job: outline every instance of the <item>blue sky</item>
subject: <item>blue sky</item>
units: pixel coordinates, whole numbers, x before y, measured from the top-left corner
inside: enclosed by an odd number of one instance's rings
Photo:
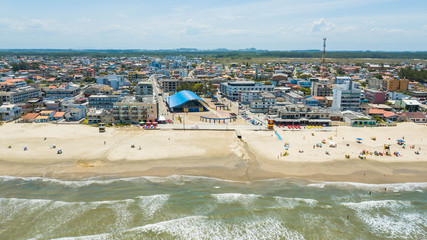
[[[54,0],[18,0],[14,1],[0,0],[0,48],[64,48],[85,49],[89,48],[102,49],[108,48],[123,49],[169,49],[185,47],[204,49],[226,48],[237,49],[254,47],[258,49],[281,50],[322,49],[322,37],[327,37],[327,50],[331,50],[427,51],[427,0],[280,0],[268,0],[264,1],[244,0],[176,1],[166,0],[148,1],[124,0],[118,1],[102,0],[76,0],[70,1]]]

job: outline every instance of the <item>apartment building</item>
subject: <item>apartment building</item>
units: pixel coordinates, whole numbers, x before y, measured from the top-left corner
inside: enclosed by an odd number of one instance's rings
[[[332,109],[335,110],[345,111],[346,110],[359,111],[360,109],[361,91],[358,87],[357,89],[355,83],[352,81],[347,81],[342,84],[337,84],[333,91],[333,98]]]
[[[275,106],[276,100],[276,98],[272,93],[268,92],[262,92],[261,95],[260,99],[251,101],[250,104],[250,111],[254,113],[267,113],[271,107]]]
[[[244,91],[263,91],[270,92],[274,90],[274,86],[272,85],[265,85],[261,83],[257,83],[252,81],[239,81],[237,82],[232,82],[220,83],[220,91],[221,95],[233,101],[235,101],[239,100],[239,92]]]
[[[327,82],[314,82],[312,88],[312,96],[317,96],[322,97],[331,96],[332,94],[332,84],[331,84]]]
[[[398,79],[394,78],[396,79],[385,79],[383,82],[383,90],[392,91],[405,91],[408,89],[409,81],[410,80],[404,79]]]
[[[261,99],[261,95],[262,91],[240,91],[238,97],[239,95],[238,101],[243,104],[249,104],[253,101]]]
[[[138,123],[142,121],[157,121],[158,117],[158,103],[151,97],[147,97],[149,98],[144,98],[142,102],[137,102],[133,99],[127,99],[121,102],[116,102],[113,107],[113,117],[115,122],[120,123]]]
[[[120,97],[121,96],[115,95],[93,95],[88,98],[89,106],[89,108],[101,109],[105,109],[108,110],[112,109],[115,103],[119,101]]]
[[[60,98],[71,98],[78,95],[80,92],[80,88],[73,86],[65,86],[65,87],[49,89],[46,89],[45,94],[46,98],[53,98],[51,99]]]
[[[153,86],[151,82],[147,81],[142,81],[138,83],[136,87],[136,95],[150,96],[153,95]]]
[[[27,86],[26,87],[22,87],[6,92],[0,92],[0,102],[8,102],[12,104],[18,103],[20,102],[24,102],[31,98],[37,98],[41,96],[41,92],[40,90],[33,87]]]
[[[364,91],[365,97],[369,102],[370,103],[378,104],[382,104],[385,103],[386,99],[386,94],[385,92],[373,89],[365,89]]]

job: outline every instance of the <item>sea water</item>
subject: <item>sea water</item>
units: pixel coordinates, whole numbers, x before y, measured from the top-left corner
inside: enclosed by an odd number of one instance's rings
[[[314,182],[292,179],[265,180],[248,182],[236,182],[202,177],[180,176],[158,177],[114,178],[103,177],[80,180],[64,180],[38,177],[30,178],[0,176],[0,239],[186,239],[383,239],[427,239],[427,183],[379,184],[368,184],[337,182]]]

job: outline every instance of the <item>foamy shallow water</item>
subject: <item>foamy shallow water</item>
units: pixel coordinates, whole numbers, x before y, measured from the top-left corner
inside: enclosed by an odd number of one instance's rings
[[[75,181],[37,177],[29,178],[0,176],[0,239],[427,239],[427,183],[381,184],[366,184],[342,182],[311,182],[292,179],[279,179],[248,182],[235,182],[203,177],[181,176],[158,177],[112,178],[93,178]]]

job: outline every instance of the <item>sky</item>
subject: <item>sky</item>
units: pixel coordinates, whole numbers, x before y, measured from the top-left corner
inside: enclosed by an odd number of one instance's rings
[[[41,48],[58,49],[166,49],[185,48],[214,49],[218,48],[237,49],[252,48],[272,50],[297,50],[322,49],[322,38],[327,37],[327,50],[416,51],[427,51],[427,0],[267,0],[263,1],[247,0],[150,0],[74,0],[70,1],[54,0],[0,0],[0,49],[16,48],[21,49]]]

